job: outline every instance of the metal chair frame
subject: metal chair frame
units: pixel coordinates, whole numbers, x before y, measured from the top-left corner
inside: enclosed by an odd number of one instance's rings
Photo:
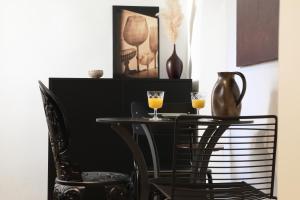
[[[174,125],[174,135],[172,177],[172,181],[163,178],[151,179],[154,190],[160,192],[167,199],[182,199],[186,200],[207,199],[241,199],[245,200],[262,199],[277,199],[274,195],[274,182],[276,157],[277,135],[277,117],[273,115],[255,116],[243,116],[235,118],[221,118],[209,116],[190,115],[188,116],[179,116]],[[188,138],[196,131],[203,132],[198,135],[198,140],[190,144],[187,149],[178,148],[178,144],[180,144]],[[177,170],[185,166],[190,166],[193,170],[183,175]],[[217,153],[212,152],[217,144],[222,144],[226,146],[224,149]],[[213,183],[206,176],[206,172],[208,168],[213,170],[211,172]],[[190,155],[191,162],[188,160],[186,155]]]

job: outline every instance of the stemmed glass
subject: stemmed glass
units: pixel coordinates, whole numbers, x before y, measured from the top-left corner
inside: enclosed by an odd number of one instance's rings
[[[200,115],[200,109],[203,108],[204,108],[205,104],[205,95],[201,93],[197,92],[192,92],[191,95],[192,107],[196,109],[197,109],[197,115]]]
[[[153,120],[160,120],[160,118],[158,118],[157,113],[157,109],[162,108],[163,104],[164,95],[164,91],[147,91],[148,102],[148,106],[153,109],[154,109],[154,114],[153,118],[150,119]]]

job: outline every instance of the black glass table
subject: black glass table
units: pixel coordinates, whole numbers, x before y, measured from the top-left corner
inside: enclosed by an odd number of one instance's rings
[[[147,167],[145,159],[141,150],[139,146],[134,139],[131,129],[127,129],[129,125],[131,127],[132,124],[140,124],[144,130],[150,148],[152,159],[154,171],[154,177],[158,177],[158,161],[157,163],[158,157],[155,142],[152,135],[146,125],[157,124],[167,124],[174,123],[174,119],[163,118],[160,120],[155,121],[148,118],[128,118],[97,118],[95,122],[105,124],[110,124],[112,129],[118,134],[129,147],[138,170],[139,175],[140,191],[140,199],[148,199],[149,195],[149,187]]]
[[[149,125],[156,125],[175,124],[176,117],[165,117],[160,119],[156,121],[149,118],[144,118],[118,117],[116,118],[97,118],[96,121],[97,123],[106,124],[110,124],[111,127],[118,135],[127,144],[131,151],[139,174],[140,191],[139,192],[140,199],[144,200],[148,199],[149,195],[149,185],[147,167],[143,154],[139,146],[133,137],[132,130],[128,128],[133,124],[140,124],[143,128],[145,132],[150,149],[153,163],[154,173],[154,177],[158,177],[158,172],[159,166],[157,166],[158,162],[157,163],[158,156],[155,143],[153,136],[147,127]],[[211,149],[213,151],[218,140],[222,135],[231,125],[236,124],[248,124],[253,122],[251,120],[221,119],[216,120],[202,120],[200,124],[207,125],[207,129],[203,132],[203,140],[200,141],[199,144],[206,144],[207,149]],[[211,137],[212,135],[214,139],[209,141],[206,139]],[[203,169],[207,168],[209,162],[207,162],[205,167]]]

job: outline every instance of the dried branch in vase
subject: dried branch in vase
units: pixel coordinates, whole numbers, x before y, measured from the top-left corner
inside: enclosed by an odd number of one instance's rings
[[[167,31],[167,35],[170,40],[174,45],[176,41],[178,36],[178,30],[181,25],[183,18],[183,14],[178,0],[166,0],[167,8],[162,11],[160,15],[162,20],[165,25],[166,31]]]

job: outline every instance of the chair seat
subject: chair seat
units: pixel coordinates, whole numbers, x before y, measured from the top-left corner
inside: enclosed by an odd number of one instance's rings
[[[121,173],[111,172],[83,172],[82,174],[82,178],[84,182],[92,182],[105,183],[114,182],[112,183],[121,182],[129,182],[130,179],[129,176],[126,175]]]
[[[113,172],[82,172],[81,177],[82,175],[82,181],[65,181],[57,179],[56,178],[56,182],[61,184],[68,185],[108,185],[125,184],[130,182],[130,177],[127,175],[121,173]]]
[[[245,182],[233,182],[229,183],[225,183],[203,184],[181,184],[175,187],[174,193],[176,198],[173,200],[194,200],[199,199],[203,200],[218,199],[244,199],[242,200],[268,199],[269,197],[264,193]],[[171,183],[172,179],[161,178],[151,179],[151,184],[168,199],[171,199],[172,189]]]

